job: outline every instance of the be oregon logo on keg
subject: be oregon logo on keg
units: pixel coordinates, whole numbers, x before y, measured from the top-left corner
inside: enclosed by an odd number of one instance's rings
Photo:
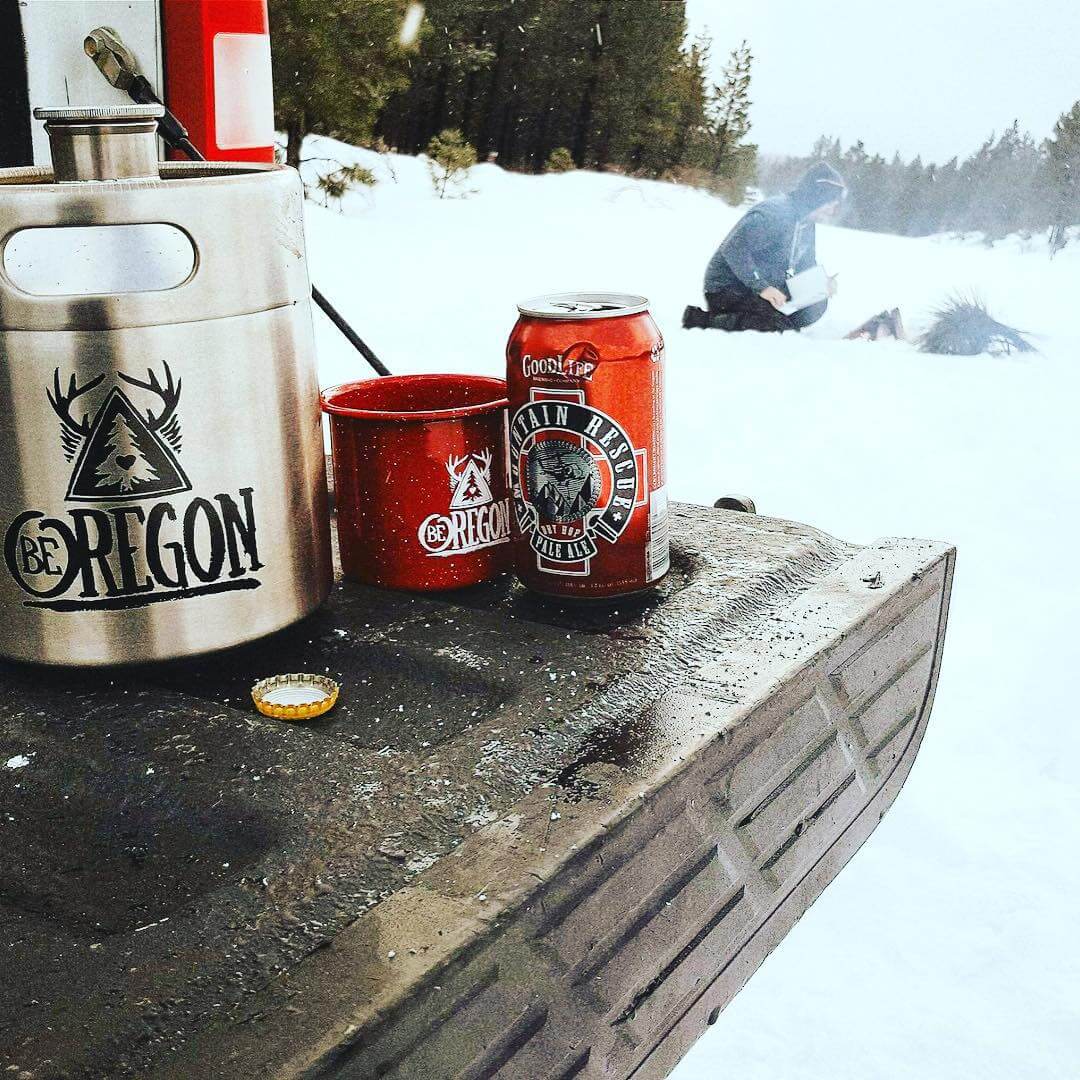
[[[179,459],[183,439],[178,409],[182,386],[165,363],[161,377],[150,367],[144,380],[120,372],[117,379],[155,402],[142,414],[123,385],[112,385],[94,412],[75,413],[75,402],[105,382],[102,374],[80,386],[73,374],[64,388],[58,368],[46,396],[60,423],[60,445],[72,467],[65,502],[97,504],[71,507],[58,516],[36,508],[23,511],[7,526],[3,555],[9,573],[28,598],[25,604],[61,611],[133,608],[159,602],[261,586],[252,573],[261,569],[252,487],[182,500],[193,489]]]
[[[575,564],[590,561],[598,552],[597,539],[616,544],[633,514],[639,486],[639,467],[636,452],[622,427],[602,411],[578,401],[534,400],[516,410],[510,426],[511,481],[519,527],[538,557],[557,563]]]

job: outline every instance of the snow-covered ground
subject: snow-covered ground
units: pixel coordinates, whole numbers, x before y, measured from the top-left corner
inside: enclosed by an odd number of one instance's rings
[[[763,513],[802,520],[853,542],[905,534],[953,541],[960,549],[943,670],[930,729],[909,783],[877,832],[678,1068],[677,1080],[833,1080],[1074,1078],[1080,1076],[1080,801],[1076,782],[1080,729],[1073,679],[1080,664],[1076,539],[1079,534],[1080,244],[1049,260],[1041,242],[1008,241],[995,247],[943,238],[915,240],[821,227],[818,254],[842,288],[823,321],[799,337],[681,330],[682,306],[698,301],[703,265],[738,213],[713,197],[676,186],[589,172],[527,178],[484,164],[473,169],[468,199],[436,200],[421,159],[379,157],[313,138],[305,152],[364,162],[379,176],[378,187],[347,195],[339,212],[310,205],[306,224],[313,277],[395,372],[450,370],[500,374],[515,301],[533,293],[580,288],[634,291],[648,295],[667,342],[671,493],[676,499],[709,504],[722,493],[750,494]],[[999,318],[1034,333],[1037,356],[956,358],[920,355],[910,344],[845,342],[842,333],[886,306],[900,306],[909,329],[919,331],[931,308],[955,290],[976,290]],[[321,316],[316,317],[323,385],[365,376],[365,366]]]

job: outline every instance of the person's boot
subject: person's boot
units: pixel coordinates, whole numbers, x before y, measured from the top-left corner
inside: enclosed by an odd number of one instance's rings
[[[711,315],[706,315],[705,327],[735,332],[745,329],[744,322],[746,316],[740,313],[719,313]]]
[[[705,328],[708,324],[709,317],[707,312],[697,306],[691,305],[687,305],[683,312],[682,321],[682,327],[685,329],[698,328]]]

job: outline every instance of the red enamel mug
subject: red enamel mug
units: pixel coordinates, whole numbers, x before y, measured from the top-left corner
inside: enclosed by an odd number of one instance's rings
[[[329,414],[340,556],[345,576],[367,584],[416,591],[455,589],[484,582],[507,568],[511,513],[506,455],[507,398],[505,380],[474,375],[428,374],[377,378],[341,385],[322,392],[322,408]]]

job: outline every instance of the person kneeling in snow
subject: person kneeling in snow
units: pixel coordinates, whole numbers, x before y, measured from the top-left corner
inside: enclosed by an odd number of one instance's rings
[[[733,331],[747,330],[770,331],[798,330],[819,320],[827,309],[827,299],[786,316],[779,310],[790,298],[785,286],[786,279],[815,265],[815,223],[833,215],[845,195],[845,185],[839,173],[825,162],[816,163],[806,172],[790,194],[769,198],[752,207],[737,223],[714,254],[706,269],[704,287],[708,311],[692,305],[684,309],[683,328],[715,328]]]

